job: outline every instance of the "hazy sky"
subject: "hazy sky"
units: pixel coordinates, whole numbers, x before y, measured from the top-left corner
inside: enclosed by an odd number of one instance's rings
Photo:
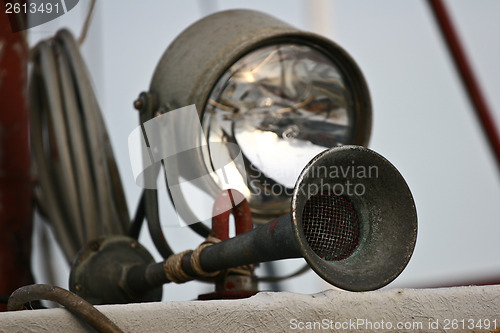
[[[141,91],[147,90],[156,65],[171,40],[190,24],[212,11],[233,8],[252,8],[275,16],[299,28],[324,34],[335,41],[348,51],[362,69],[371,92],[374,119],[370,147],[390,160],[402,173],[414,195],[419,219],[418,241],[414,254],[407,268],[390,287],[436,285],[500,275],[497,244],[500,231],[500,177],[480,128],[461,86],[425,1],[370,0],[340,1],[271,0],[237,1],[131,1],[107,0],[98,2],[87,40],[82,49],[106,120],[132,215],[141,190],[135,185],[130,165],[127,144],[128,135],[138,124],[138,115],[131,104]],[[500,125],[500,38],[500,2],[491,0],[446,2],[462,37],[489,103]],[[40,38],[50,37],[59,28],[68,27],[78,36],[88,7],[83,0],[75,9],[56,20],[31,31],[32,42]],[[194,247],[202,240],[187,228],[167,228],[167,237],[175,252]],[[192,299],[211,288],[207,284],[189,283],[165,286],[165,299]],[[283,290],[309,293],[323,290],[325,286],[313,272],[283,284]],[[162,219],[175,218],[166,196],[161,195]],[[288,273],[301,264],[299,259],[289,264],[279,264],[280,273]],[[144,229],[142,241],[159,258]]]

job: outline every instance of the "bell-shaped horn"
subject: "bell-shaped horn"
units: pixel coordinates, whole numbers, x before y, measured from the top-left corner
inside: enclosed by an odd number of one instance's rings
[[[200,255],[200,262],[204,270],[213,271],[234,266],[281,259],[303,257],[317,274],[331,284],[340,288],[353,291],[373,290],[384,286],[396,278],[406,266],[412,254],[415,245],[417,232],[417,215],[412,195],[404,179],[395,167],[385,158],[371,150],[357,146],[345,146],[324,151],[315,157],[304,169],[298,179],[293,194],[290,213],[244,234],[206,248]]]

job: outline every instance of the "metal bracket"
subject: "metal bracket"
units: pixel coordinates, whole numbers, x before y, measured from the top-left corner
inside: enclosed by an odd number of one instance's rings
[[[134,239],[124,236],[108,236],[110,237],[101,238],[91,242],[78,253],[72,265],[69,283],[70,290],[93,304],[109,304],[139,302],[146,302],[161,301],[162,295],[162,288],[160,287],[139,294],[133,291],[131,287],[127,285],[126,278],[128,270],[134,266],[143,265],[147,265],[155,262],[150,253]]]
[[[252,230],[253,226],[252,220],[252,216],[248,202],[242,194],[235,189],[223,190],[214,203],[212,223],[212,235],[223,241],[229,239],[229,219],[231,212],[234,216],[235,227],[237,235]],[[230,271],[223,278],[216,280],[216,289],[214,293],[199,295],[198,299],[202,300],[225,299],[237,299],[249,297],[254,295],[258,292],[257,287],[257,281],[252,269],[250,275],[240,274]]]

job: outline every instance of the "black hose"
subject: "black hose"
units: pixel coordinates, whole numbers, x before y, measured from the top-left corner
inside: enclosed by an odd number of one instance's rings
[[[138,202],[138,204],[134,218],[134,219],[131,224],[128,232],[129,236],[137,240],[139,237],[145,216],[145,196],[144,189]]]
[[[154,244],[158,251],[163,257],[165,259],[174,254],[166,240],[162,230],[160,222],[158,205],[157,190],[153,189],[144,189],[145,207],[145,213],[148,224],[148,228],[152,239]]]

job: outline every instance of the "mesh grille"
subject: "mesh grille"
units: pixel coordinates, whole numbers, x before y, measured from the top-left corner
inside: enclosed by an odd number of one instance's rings
[[[304,233],[307,241],[312,250],[320,257],[328,261],[340,261],[350,256],[354,251],[359,243],[360,233],[360,226],[357,214],[349,197],[326,194],[316,194],[308,199],[303,210],[303,223]]]

